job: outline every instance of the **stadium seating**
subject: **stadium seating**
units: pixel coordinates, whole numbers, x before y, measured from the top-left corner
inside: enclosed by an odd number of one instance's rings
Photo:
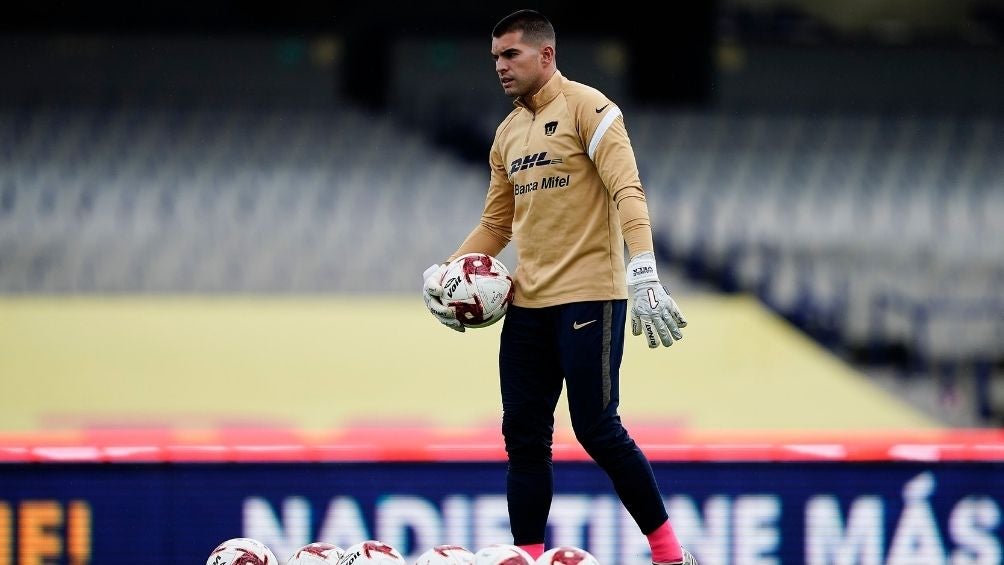
[[[483,202],[488,173],[432,148],[418,135],[398,129],[388,119],[345,110],[336,113],[246,109],[226,110],[182,110],[121,107],[105,110],[50,108],[0,112],[0,234],[0,291],[8,293],[192,292],[386,292],[414,290],[419,275],[432,260],[445,257],[476,223]]]
[[[0,110],[0,293],[314,293],[415,292],[418,272],[453,249],[477,221],[487,184],[486,166],[465,162],[384,116],[354,110],[190,109],[120,105],[113,107],[34,106]],[[724,289],[750,292],[830,346],[874,354],[905,351],[914,365],[947,362],[987,364],[1004,360],[1004,160],[1004,120],[995,116],[781,115],[740,115],[632,110],[627,114],[661,249],[696,277],[714,281]]]
[[[750,291],[828,344],[876,355],[895,350],[907,351],[910,363],[922,365],[944,361],[986,364],[1004,360],[1004,224],[1004,124],[999,118],[962,116],[949,117],[760,115],[671,114],[653,112],[634,116],[629,125],[652,199],[660,201],[652,207],[664,249],[696,275],[716,280],[723,288]]]

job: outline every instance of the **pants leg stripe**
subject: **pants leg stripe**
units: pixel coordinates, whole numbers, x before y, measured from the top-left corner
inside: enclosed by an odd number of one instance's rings
[[[603,304],[603,326],[602,349],[602,375],[603,397],[603,409],[606,409],[610,401],[610,391],[611,387],[610,372],[610,352],[612,336],[612,302],[608,301]]]

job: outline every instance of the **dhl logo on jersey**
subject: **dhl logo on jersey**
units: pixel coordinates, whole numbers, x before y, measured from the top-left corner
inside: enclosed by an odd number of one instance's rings
[[[548,159],[546,151],[524,156],[511,162],[509,173],[510,177],[518,171],[525,170],[533,167],[544,166],[552,164],[558,164],[562,162],[562,158],[554,158]]]

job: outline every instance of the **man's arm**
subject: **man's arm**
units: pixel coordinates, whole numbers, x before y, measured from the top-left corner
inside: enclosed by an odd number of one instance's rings
[[[508,179],[497,144],[493,144],[490,156],[491,173],[488,193],[480,221],[454,253],[444,263],[431,265],[423,274],[424,285],[423,294],[427,308],[443,324],[462,333],[465,327],[456,319],[455,310],[443,304],[440,298],[443,294],[442,280],[447,264],[455,258],[463,254],[476,252],[497,256],[512,238],[512,222],[515,208],[514,201],[513,188]]]
[[[449,258],[452,259],[463,254],[476,252],[497,256],[512,239],[512,224],[515,207],[513,188],[508,177],[498,145],[494,143],[490,155],[491,172],[489,188],[484,209],[479,223],[470,233],[461,245]]]
[[[633,257],[643,252],[653,252],[654,248],[649,213],[634,154],[619,108],[612,104],[599,117],[584,113],[583,137],[587,152],[616,206],[629,257]]]
[[[680,328],[685,327],[687,322],[681,311],[660,281],[657,271],[649,213],[634,154],[619,108],[611,104],[598,118],[585,112],[581,114],[580,129],[587,152],[616,205],[629,258],[626,275],[627,284],[634,289],[634,301],[632,307],[632,334],[644,335],[650,348],[658,347],[660,342],[667,347],[683,337]]]

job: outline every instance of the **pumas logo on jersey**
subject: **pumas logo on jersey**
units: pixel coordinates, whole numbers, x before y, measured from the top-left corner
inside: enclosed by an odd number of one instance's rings
[[[545,123],[544,128],[544,132],[546,136],[551,136],[555,133],[558,123],[557,121],[553,121]]]
[[[519,171],[528,169],[534,167],[544,166],[562,163],[562,158],[554,158],[548,159],[546,151],[523,156],[511,162],[509,173],[510,176]]]

